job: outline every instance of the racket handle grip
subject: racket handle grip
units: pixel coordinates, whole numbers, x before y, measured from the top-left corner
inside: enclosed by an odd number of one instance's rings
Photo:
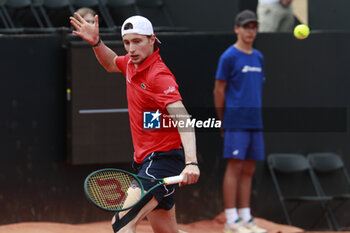
[[[170,185],[170,184],[174,184],[181,183],[183,179],[183,176],[181,175],[177,175],[179,176],[175,176],[164,178],[164,180],[165,184]]]

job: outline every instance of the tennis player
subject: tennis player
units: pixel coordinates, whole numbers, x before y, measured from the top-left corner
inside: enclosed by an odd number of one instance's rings
[[[94,24],[89,24],[79,15],[75,12],[75,17],[70,17],[71,23],[76,30],[72,32],[79,36],[92,45],[95,55],[102,66],[109,72],[122,72],[126,77],[129,117],[134,149],[134,166],[138,171],[138,175],[154,178],[162,178],[181,174],[184,178],[180,185],[193,184],[197,182],[200,174],[197,161],[195,136],[194,129],[187,129],[179,128],[175,131],[147,130],[143,129],[143,115],[145,109],[164,109],[168,115],[173,117],[173,121],[178,121],[178,115],[183,120],[188,114],[183,104],[175,78],[159,56],[159,48],[155,45],[160,42],[154,34],[153,27],[149,20],[141,16],[134,16],[126,19],[122,26],[121,31],[124,46],[127,52],[126,56],[119,56],[104,44],[99,35],[98,16],[95,16]],[[136,224],[147,216],[155,233],[178,233],[175,213],[174,186],[165,186],[154,190],[149,198],[142,198],[144,203],[135,210],[126,211],[116,214],[112,221],[112,225],[115,232],[135,232]],[[146,190],[155,184],[142,182]],[[159,117],[158,111],[152,113],[155,120]]]
[[[217,113],[219,119],[223,120],[224,144],[223,157],[228,160],[223,182],[223,193],[226,217],[225,233],[264,233],[267,231],[261,228],[256,225],[251,215],[250,206],[251,184],[255,169],[256,160],[264,160],[264,145],[262,131],[262,117],[261,112],[262,86],[264,81],[263,60],[263,55],[257,50],[253,48],[253,43],[257,35],[258,22],[255,13],[249,10],[246,10],[239,13],[236,17],[234,30],[237,36],[237,41],[232,45],[221,55],[218,66],[214,90],[214,100]]]

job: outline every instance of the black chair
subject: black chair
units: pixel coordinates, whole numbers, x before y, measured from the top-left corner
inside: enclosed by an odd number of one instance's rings
[[[26,28],[43,28],[45,27],[38,13],[31,3],[31,0],[0,0],[0,8],[1,10],[0,17],[3,23],[5,29],[21,31]]]
[[[325,152],[323,153],[311,153],[307,156],[312,169],[315,175],[315,185],[317,185],[320,191],[320,195],[325,195],[332,196],[333,199],[330,213],[336,229],[339,230],[349,229],[349,222],[345,224],[346,226],[341,227],[335,215],[339,210],[344,210],[344,209],[350,200],[350,177],[342,159],[338,154],[329,152]]]
[[[305,156],[300,154],[284,153],[276,153],[268,155],[268,166],[282,207],[285,218],[288,224],[292,226],[291,216],[295,214],[296,210],[302,206],[302,204],[315,207],[316,204],[320,207],[320,211],[316,211],[319,216],[313,224],[305,228],[314,228],[324,216],[325,218],[329,229],[334,230],[333,225],[328,212],[328,206],[333,197],[328,196],[322,196],[318,195],[317,187],[314,186],[312,180],[312,175],[309,163]],[[308,209],[308,211],[315,210],[315,208]]]
[[[87,7],[93,9],[99,16],[99,22],[100,30],[105,31],[111,31],[115,30],[115,26],[108,11],[102,2],[98,0],[71,0],[74,7],[77,9],[84,7]]]
[[[37,12],[39,12],[41,16],[41,17],[45,23],[47,28],[51,28],[53,27],[51,22],[44,8],[44,0],[31,0],[32,4],[32,5],[36,10],[37,8]]]
[[[62,27],[69,28],[71,27],[69,17],[73,15],[75,11],[75,9],[71,3],[70,0],[43,0],[43,6],[51,23],[52,27],[58,28]]]
[[[5,15],[0,7],[0,17],[2,25],[1,28],[9,28],[8,22],[7,21],[5,17]]]
[[[141,15],[142,15],[149,19],[152,23],[155,31],[188,31],[188,28],[184,27],[180,27],[176,26],[168,8],[164,0],[136,0],[138,9],[139,9]]]
[[[137,0],[137,6],[138,6],[140,10],[142,15],[148,18],[154,25],[161,26],[175,26],[175,25],[171,16],[170,15],[169,10],[166,5],[164,1],[165,0]]]
[[[6,7],[6,0],[0,0],[0,21],[1,19],[0,26],[0,33],[20,32],[23,31],[15,27],[14,24]]]
[[[6,1],[7,0],[0,0],[0,14],[1,24],[1,28],[9,28],[14,27],[13,23],[11,18],[10,17],[5,5]],[[12,22],[12,25],[9,24],[11,24]]]
[[[120,28],[125,20],[129,17],[140,14],[140,12],[136,5],[136,0],[100,0],[106,7],[109,11],[111,17],[115,25],[119,28]]]

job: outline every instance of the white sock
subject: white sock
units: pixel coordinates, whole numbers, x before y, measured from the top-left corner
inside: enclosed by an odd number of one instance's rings
[[[227,224],[231,224],[235,222],[238,218],[238,216],[237,209],[235,208],[231,208],[229,209],[225,209],[226,218],[226,222]]]
[[[238,210],[238,214],[241,219],[245,222],[247,222],[252,218],[250,210],[250,208],[241,208],[239,209]]]

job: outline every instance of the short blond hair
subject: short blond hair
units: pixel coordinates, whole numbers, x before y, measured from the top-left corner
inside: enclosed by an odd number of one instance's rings
[[[88,14],[92,14],[94,17],[96,14],[96,13],[93,9],[85,7],[83,7],[79,9],[78,8],[77,12],[79,15],[83,17]]]

